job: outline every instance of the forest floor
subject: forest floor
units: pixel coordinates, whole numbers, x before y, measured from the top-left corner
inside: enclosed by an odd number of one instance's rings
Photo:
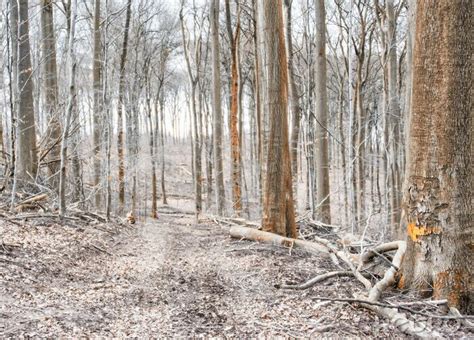
[[[315,275],[331,270],[331,263],[327,258],[314,256],[297,249],[289,249],[229,238],[229,228],[206,219],[195,225],[194,215],[161,206],[159,219],[130,226],[98,223],[85,226],[47,222],[25,225],[0,221],[0,338],[19,337],[30,338],[126,337],[147,338],[181,337],[256,338],[272,338],[281,336],[286,338],[335,337],[404,338],[395,327],[371,312],[352,304],[317,300],[318,296],[351,298],[353,293],[364,290],[353,278],[333,278],[304,291],[275,289],[276,284],[302,282]],[[439,330],[448,337],[468,338],[474,334],[454,323],[439,323]],[[389,292],[384,301],[391,301]]]

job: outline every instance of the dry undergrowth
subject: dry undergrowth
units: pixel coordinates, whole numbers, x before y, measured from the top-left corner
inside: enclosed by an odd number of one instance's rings
[[[0,224],[0,337],[71,337],[86,336],[125,337],[218,337],[222,338],[277,337],[314,337],[318,335],[329,337],[404,337],[394,326],[370,312],[353,304],[322,301],[316,297],[351,298],[354,293],[363,292],[365,288],[351,277],[334,277],[303,291],[276,289],[274,285],[300,283],[315,275],[331,271],[333,265],[329,259],[308,254],[297,249],[286,249],[252,242],[231,240],[228,235],[228,227],[207,220],[196,226],[192,216],[175,210],[161,208],[160,220],[136,225],[132,228],[124,225],[73,221],[62,223],[53,218],[35,219],[31,221],[15,220],[16,224],[3,220]],[[432,325],[445,336],[460,338],[474,335],[454,320],[433,320]],[[388,292],[384,296],[384,303],[415,302],[413,298]],[[438,308],[424,303],[410,307],[432,313]]]

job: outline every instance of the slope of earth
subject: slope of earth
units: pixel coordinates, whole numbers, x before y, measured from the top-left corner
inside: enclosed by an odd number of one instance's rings
[[[205,220],[196,226],[193,215],[173,212],[162,207],[159,219],[116,232],[111,227],[85,228],[58,225],[40,226],[19,226],[0,221],[0,338],[15,337],[134,337],[141,338],[186,337],[250,338],[297,337],[404,337],[396,328],[368,311],[349,304],[319,301],[316,296],[333,297],[349,297],[360,288],[352,278],[334,278],[305,291],[277,290],[274,285],[284,282],[300,282],[316,274],[328,271],[331,263],[325,258],[312,256],[300,251],[229,239],[227,227]],[[454,330],[444,325],[443,331],[452,336]],[[458,331],[457,338],[469,334]]]

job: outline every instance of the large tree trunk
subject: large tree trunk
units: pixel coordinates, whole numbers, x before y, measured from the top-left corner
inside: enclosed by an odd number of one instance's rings
[[[473,29],[473,9],[471,0],[447,1],[436,1],[423,0],[418,2],[416,21],[416,37],[414,54],[412,111],[410,120],[408,160],[404,198],[405,213],[408,225],[407,252],[403,266],[403,273],[400,286],[421,290],[432,290],[435,299],[447,299],[449,304],[469,313],[474,313],[474,302],[472,288],[472,270],[473,256],[472,247],[473,215],[472,198],[473,189],[472,172],[473,92],[472,81]]]
[[[53,4],[52,0],[41,0],[41,7],[42,57],[44,69],[44,82],[45,104],[44,108],[47,115],[48,125],[46,133],[46,143],[44,150],[48,153],[46,159],[48,165],[49,175],[49,183],[54,190],[58,190],[59,180],[58,172],[59,168],[60,149],[61,127],[59,119],[58,104],[57,64],[56,63],[56,44],[54,28],[53,9]]]
[[[125,25],[124,30],[124,37],[122,47],[122,51],[120,60],[118,105],[117,109],[118,119],[117,145],[118,151],[118,172],[119,194],[119,213],[123,213],[125,202],[125,173],[124,150],[124,132],[123,127],[124,123],[123,112],[125,89],[125,65],[127,57],[128,47],[128,40],[131,12],[131,0],[128,0]]]
[[[15,173],[15,189],[20,189],[25,186],[28,182],[34,182],[37,170],[37,159],[36,136],[33,94],[32,67],[30,54],[29,33],[28,0],[12,1],[12,12],[18,10],[18,15],[12,15],[12,20],[11,24],[18,27],[18,53],[16,62],[17,64],[17,85],[19,97],[18,106],[18,113],[16,131],[16,141],[17,143]]]
[[[325,9],[324,0],[316,0],[316,63],[315,78],[316,94],[315,111],[317,119],[316,128],[316,176],[317,198],[317,216],[323,223],[330,223],[331,218],[330,213],[329,167],[328,144],[327,121],[328,114],[327,87],[326,45],[326,30]]]
[[[232,191],[233,207],[234,213],[238,216],[240,216],[242,211],[241,190],[241,146],[239,132],[239,107],[238,103],[239,99],[239,85],[238,62],[237,50],[240,33],[240,20],[238,16],[235,33],[232,32],[230,17],[231,17],[230,11],[229,0],[226,0],[226,14],[228,33],[231,46],[231,69],[230,118],[231,157]]]
[[[281,0],[277,1],[265,1],[262,8],[264,22],[263,31],[267,61],[265,65],[267,78],[266,85],[270,126],[270,131],[268,147],[266,177],[264,193],[264,210],[262,226],[265,231],[270,231],[283,236],[296,237],[296,227],[292,191],[291,163],[289,150],[288,133],[288,88],[287,61],[285,47],[282,6]]]
[[[212,0],[211,5],[211,17],[212,53],[212,81],[213,88],[212,93],[213,115],[213,132],[215,172],[216,172],[216,195],[217,213],[222,216],[225,212],[225,194],[223,168],[222,149],[222,119],[221,96],[221,84],[219,40],[219,0]]]
[[[93,182],[95,187],[95,207],[100,209],[101,201],[101,193],[102,189],[100,187],[101,165],[100,147],[101,141],[100,139],[102,126],[101,123],[103,119],[102,102],[102,88],[101,79],[102,71],[101,48],[100,10],[101,3],[100,0],[95,0],[94,6],[95,6],[94,16],[93,47],[93,55],[94,59],[93,64],[93,142],[93,156],[94,178]]]

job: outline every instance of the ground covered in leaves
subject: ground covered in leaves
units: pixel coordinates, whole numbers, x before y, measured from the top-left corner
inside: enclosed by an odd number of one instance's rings
[[[101,223],[79,223],[74,220],[60,222],[54,219],[36,219],[32,221],[0,221],[0,337],[136,337],[140,338],[175,337],[263,338],[276,337],[357,337],[404,338],[394,326],[355,304],[322,301],[317,297],[350,298],[363,288],[351,277],[333,278],[304,291],[283,290],[275,288],[277,284],[302,282],[315,275],[332,270],[332,264],[328,258],[311,255],[295,249],[286,249],[252,242],[229,239],[228,226],[207,218],[196,225],[192,215],[161,206],[159,219],[132,226]],[[468,338],[474,335],[456,321],[434,320],[431,325],[448,337]],[[390,297],[390,292],[384,296],[386,302],[409,298],[396,296]]]

